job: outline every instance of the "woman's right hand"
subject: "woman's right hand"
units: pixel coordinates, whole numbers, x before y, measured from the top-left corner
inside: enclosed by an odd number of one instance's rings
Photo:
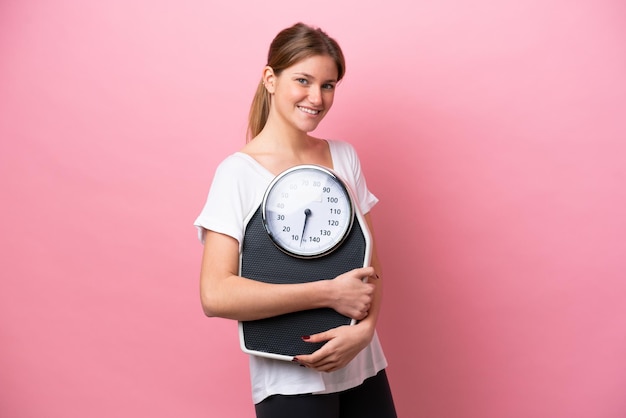
[[[375,288],[374,284],[369,283],[369,279],[375,279],[375,272],[373,267],[365,267],[351,270],[338,276],[331,280],[332,284],[332,299],[330,307],[339,313],[350,318],[357,320],[363,320],[367,315],[369,310],[374,296]]]

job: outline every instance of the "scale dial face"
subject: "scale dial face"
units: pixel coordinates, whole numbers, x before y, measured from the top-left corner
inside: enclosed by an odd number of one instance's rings
[[[351,229],[354,217],[354,209],[350,194],[344,183],[330,170],[314,165],[300,165],[285,171],[277,176],[268,187],[263,200],[262,209],[264,226],[274,243],[282,250],[290,255],[302,258],[319,257],[331,252],[341,244]]]

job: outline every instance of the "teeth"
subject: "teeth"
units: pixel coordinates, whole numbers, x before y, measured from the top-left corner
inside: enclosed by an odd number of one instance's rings
[[[307,108],[301,107],[298,108],[306,113],[308,113],[314,115],[319,114],[320,112],[319,110],[315,110]]]

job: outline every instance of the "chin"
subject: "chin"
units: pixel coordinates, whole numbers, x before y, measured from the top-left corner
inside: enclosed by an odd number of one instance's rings
[[[313,124],[312,123],[304,124],[301,125],[300,128],[303,132],[307,132],[308,133],[314,131],[319,125],[321,121],[321,120]]]

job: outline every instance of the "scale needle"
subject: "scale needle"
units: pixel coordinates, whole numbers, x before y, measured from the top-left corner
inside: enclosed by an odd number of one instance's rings
[[[305,232],[308,219],[312,212],[311,211],[308,207],[304,211],[305,218],[304,223],[303,230],[300,239],[300,246],[302,245],[304,234]]]

